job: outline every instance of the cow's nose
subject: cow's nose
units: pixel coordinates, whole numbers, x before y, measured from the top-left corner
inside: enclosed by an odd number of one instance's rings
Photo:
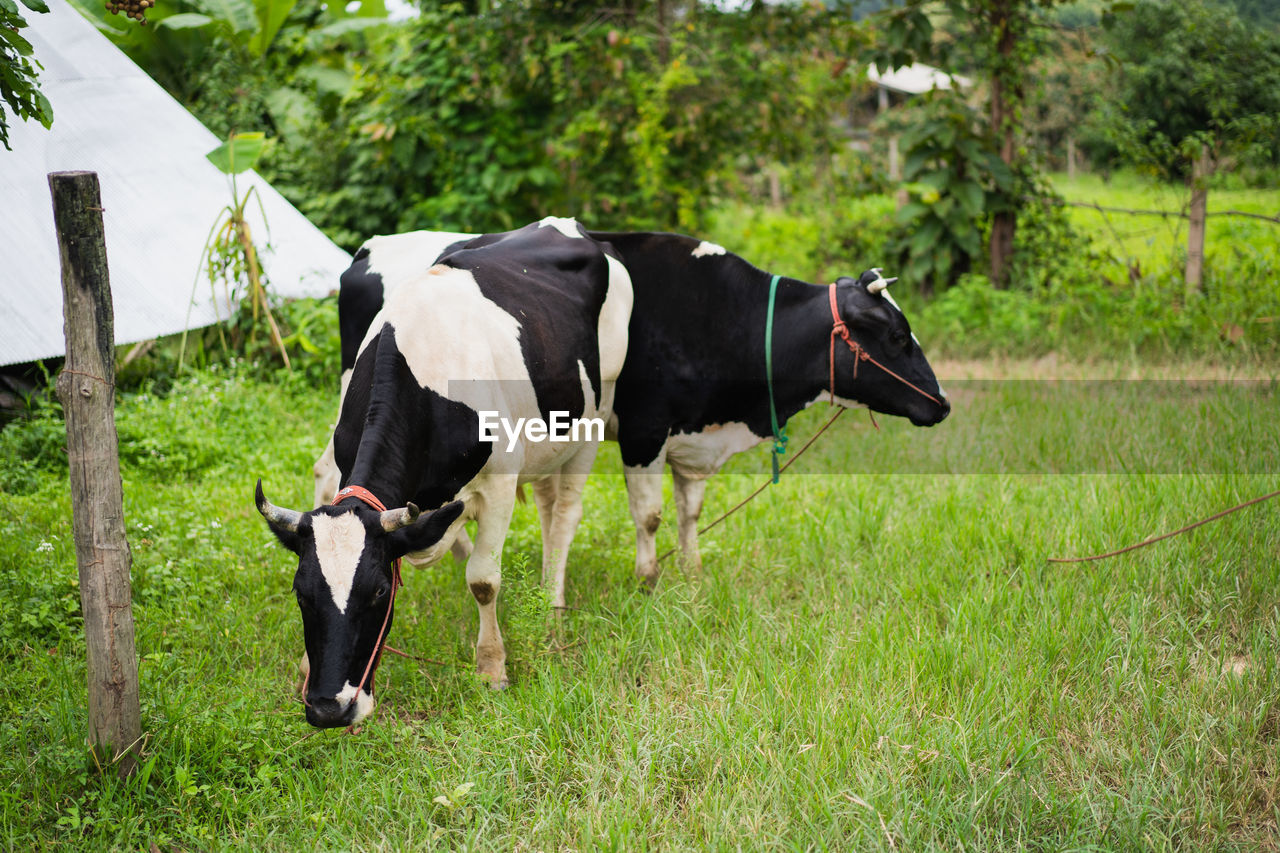
[[[308,704],[306,710],[306,719],[309,724],[318,728],[329,728],[347,725],[352,714],[353,707],[351,703],[343,704],[332,698],[308,697]]]
[[[951,403],[944,393],[941,399],[940,412],[936,422],[940,422],[947,418],[951,411]]]

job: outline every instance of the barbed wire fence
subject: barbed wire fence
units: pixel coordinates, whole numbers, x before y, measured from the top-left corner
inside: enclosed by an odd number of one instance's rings
[[[1027,200],[1053,206],[1091,210],[1099,215],[1105,232],[1113,246],[1113,260],[1128,263],[1135,260],[1130,245],[1132,240],[1163,238],[1168,240],[1175,255],[1179,249],[1185,250],[1187,238],[1184,224],[1190,220],[1189,201],[1182,200],[1179,207],[1166,209],[1132,208],[1101,204],[1094,202],[1066,200],[1058,196],[1028,196]],[[1280,226],[1280,214],[1274,215],[1234,209],[1211,210],[1206,213],[1207,220],[1234,218]],[[1159,219],[1159,223],[1148,227],[1123,224],[1146,218]]]

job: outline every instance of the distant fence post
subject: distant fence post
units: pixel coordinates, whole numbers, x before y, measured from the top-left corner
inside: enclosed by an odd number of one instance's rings
[[[1201,147],[1201,151],[1193,164],[1189,213],[1188,250],[1184,277],[1188,296],[1201,289],[1203,271],[1207,208],[1208,181],[1214,171],[1207,144]]]
[[[61,258],[66,346],[66,362],[56,387],[65,412],[75,541],[85,634],[87,643],[89,740],[102,762],[116,762],[121,777],[131,774],[136,767],[140,725],[139,691],[130,580],[131,555],[126,538],[114,411],[114,343],[113,320],[98,177],[94,172],[58,172],[48,175]]]

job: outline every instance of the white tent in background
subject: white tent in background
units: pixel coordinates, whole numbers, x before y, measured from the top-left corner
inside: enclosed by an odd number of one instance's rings
[[[0,216],[6,238],[0,241],[0,366],[56,356],[64,353],[60,262],[46,173],[67,170],[96,170],[101,184],[117,343],[129,343],[211,324],[220,317],[206,278],[192,291],[202,250],[218,212],[232,200],[227,179],[204,156],[221,142],[64,0],[48,0],[49,14],[27,14],[31,27],[24,31],[44,69],[39,76],[41,88],[54,108],[52,129],[14,119],[10,121],[10,153],[0,149]],[[248,207],[251,230],[260,245],[269,236],[270,250],[261,258],[272,292],[283,297],[320,296],[333,291],[351,258],[255,173],[238,175],[240,193],[255,185],[267,217],[264,224],[255,202]]]

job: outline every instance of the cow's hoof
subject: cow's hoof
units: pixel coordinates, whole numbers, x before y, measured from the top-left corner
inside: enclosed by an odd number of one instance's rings
[[[645,593],[652,593],[656,588],[658,577],[657,573],[652,575],[636,575],[639,582],[641,591]]]
[[[700,556],[697,557],[689,558],[682,557],[680,560],[681,569],[688,574],[697,574],[702,572],[702,562]]]
[[[478,671],[479,677],[488,684],[491,689],[497,691],[506,690],[509,686],[509,681],[506,675],[505,671],[497,674]]]

